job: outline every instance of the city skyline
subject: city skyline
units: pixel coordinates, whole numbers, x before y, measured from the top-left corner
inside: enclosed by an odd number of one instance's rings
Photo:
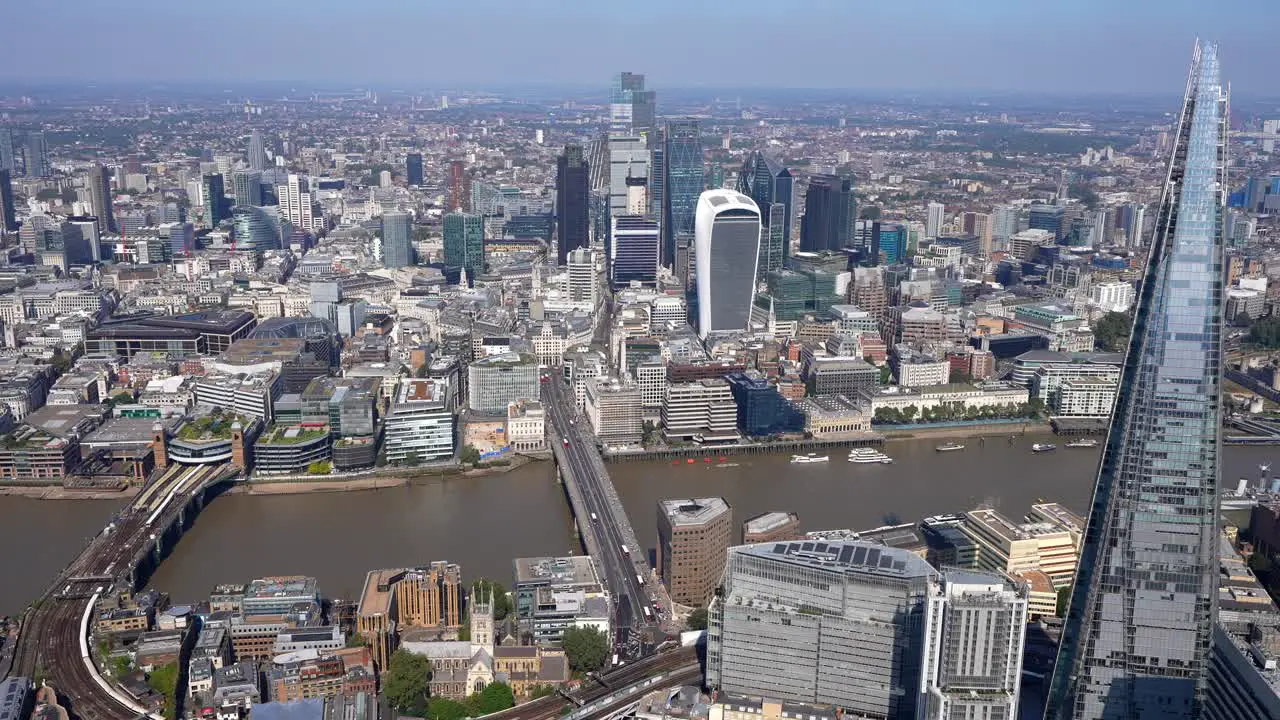
[[[914,0],[873,8],[823,0],[798,17],[781,6],[752,2],[728,16],[721,7],[687,7],[661,0],[652,11],[635,17],[608,6],[526,8],[520,5],[423,7],[404,2],[385,2],[372,9],[322,1],[303,12],[290,3],[268,6],[233,1],[214,9],[147,2],[124,8],[87,6],[69,10],[22,4],[9,9],[13,54],[40,53],[40,39],[55,34],[70,47],[89,47],[91,39],[170,27],[199,26],[205,33],[226,35],[227,43],[190,44],[174,33],[154,32],[154,53],[182,58],[186,61],[143,66],[109,54],[95,57],[88,73],[84,57],[71,52],[45,58],[39,68],[25,68],[21,79],[90,82],[337,82],[438,87],[544,84],[582,87],[598,85],[598,66],[632,66],[626,43],[614,43],[599,28],[625,22],[630,33],[645,36],[661,33],[666,40],[646,60],[644,71],[654,88],[789,87],[884,90],[1003,90],[1066,93],[1082,91],[1168,93],[1177,89],[1162,70],[1182,57],[1195,37],[1206,37],[1233,48],[1229,74],[1261,96],[1280,90],[1265,68],[1270,45],[1265,29],[1280,19],[1280,8],[1237,0],[1224,4],[1164,3],[1159,8],[1109,5],[1098,1],[1040,7],[1000,0],[950,6]],[[708,60],[726,55],[742,39],[804,44],[805,61],[766,65],[730,81]],[[325,53],[310,57],[306,71],[297,65],[260,62],[262,52],[278,43],[281,25],[301,36],[321,36],[343,29],[338,40],[354,47],[376,45],[378,53]],[[473,53],[466,33],[448,32],[448,28],[471,27],[482,21],[496,40],[486,53]],[[733,32],[705,36],[699,29],[715,23],[731,25]],[[511,77],[511,63],[519,61],[521,78]],[[590,64],[570,61],[577,54],[594,58]],[[466,64],[448,63],[461,53],[470,58]],[[1056,33],[1036,31],[1054,25]]]

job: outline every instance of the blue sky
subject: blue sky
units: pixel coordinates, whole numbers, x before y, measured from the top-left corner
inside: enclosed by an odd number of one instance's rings
[[[0,78],[111,81],[197,81],[231,85],[246,81],[294,81],[416,89],[533,85],[606,86],[611,73],[624,69],[647,73],[652,87],[914,89],[1164,93],[1180,90],[1195,36],[1219,40],[1225,75],[1239,93],[1280,97],[1280,74],[1275,72],[1274,29],[1280,25],[1280,4],[1271,0],[881,0],[716,0],[254,0],[124,0],[9,0],[4,12],[6,44],[0,51]]]

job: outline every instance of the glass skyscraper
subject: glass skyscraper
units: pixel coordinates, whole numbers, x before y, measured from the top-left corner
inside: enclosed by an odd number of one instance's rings
[[[1206,691],[1211,638],[1217,613],[1217,536],[1223,264],[1223,212],[1226,186],[1227,98],[1220,81],[1216,46],[1197,45],[1178,124],[1116,405],[1098,475],[1076,580],[1046,709],[1047,720],[1191,719],[1200,717]]]
[[[382,217],[382,259],[384,267],[391,268],[405,267],[413,264],[412,232],[412,216],[406,212],[385,212]]]
[[[423,184],[423,156],[419,153],[410,153],[406,155],[406,184],[413,186],[419,186]]]
[[[805,214],[802,219],[800,245],[801,251],[814,252],[830,251],[838,252],[853,243],[857,218],[856,203],[852,178],[825,175],[811,177],[806,194]]]
[[[558,264],[564,265],[569,253],[576,249],[589,246],[589,167],[581,145],[570,144],[565,146],[564,152],[557,158],[556,190],[557,252]]]
[[[458,212],[452,212],[443,217],[443,243],[444,261],[447,275],[465,270],[469,279],[473,282],[476,276],[483,273],[485,268],[484,247],[484,220],[481,216]]]
[[[758,260],[761,225],[760,212],[754,201],[747,196],[730,190],[716,189],[702,193],[696,209],[696,274],[699,336],[705,339],[713,331],[744,331],[748,328],[756,283],[756,264]]]
[[[663,189],[665,196],[664,218],[662,222],[663,242],[663,265],[674,266],[677,248],[686,248],[694,243],[695,219],[698,200],[705,186],[703,158],[699,124],[697,120],[669,121],[665,134],[666,148],[664,155],[666,178]],[[679,268],[676,275],[682,275]]]

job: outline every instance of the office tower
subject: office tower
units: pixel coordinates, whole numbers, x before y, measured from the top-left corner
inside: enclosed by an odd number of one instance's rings
[[[202,187],[202,206],[204,210],[205,223],[209,227],[216,227],[221,221],[229,216],[225,194],[224,177],[220,174],[208,174],[203,176]]]
[[[26,176],[38,178],[49,177],[51,173],[48,158],[48,150],[45,133],[39,131],[32,131],[27,133],[24,153]]]
[[[648,191],[649,206],[645,212],[658,219],[661,237],[666,235],[663,226],[664,218],[666,173],[665,154],[665,134],[663,130],[656,128],[649,135],[646,140],[650,152],[649,171],[650,179]],[[664,259],[663,265],[670,265]]]
[[[87,173],[86,182],[89,192],[93,212],[96,217],[99,233],[116,232],[116,226],[114,217],[113,198],[110,183],[110,175],[107,168],[101,164],[94,164]]]
[[[1221,345],[1223,239],[1221,218],[1226,187],[1227,97],[1220,82],[1216,45],[1197,44],[1177,129],[1145,275],[1141,285],[1131,341],[1099,471],[1078,570],[1047,705],[1046,718],[1082,720],[1121,718],[1199,718],[1206,691],[1211,636],[1216,618]]]
[[[806,196],[805,212],[801,224],[801,250],[809,252],[840,251],[854,242],[856,217],[856,199],[853,192],[853,182],[851,178],[826,175],[818,175],[810,178]]]
[[[994,573],[954,570],[946,572],[940,594],[932,598],[926,637],[938,639],[926,642],[920,720],[950,720],[954,718],[1018,718],[1017,711],[1028,608],[1027,592]]]
[[[647,184],[649,172],[648,164],[649,156],[645,140],[641,137],[616,135],[608,137],[608,208],[610,215],[632,214],[636,190],[643,192]]]
[[[1055,239],[1061,240],[1065,236],[1069,226],[1064,223],[1064,216],[1065,208],[1059,205],[1035,204],[1029,208],[1029,229],[1042,229],[1054,234]]]
[[[262,194],[262,171],[237,171],[232,175],[233,191],[236,204],[240,206],[259,206],[263,205]]]
[[[71,216],[61,226],[63,248],[65,249],[67,262],[71,264],[88,264],[100,261],[99,230],[100,223],[98,218],[87,216]]]
[[[677,276],[684,278],[691,274],[689,266],[681,267],[677,260],[679,254],[687,262],[687,252],[694,242],[696,213],[698,205],[698,199],[705,187],[703,156],[699,124],[697,120],[668,121],[664,135],[665,143],[664,161],[666,174],[663,191],[665,196],[661,227],[663,234],[663,265],[674,268]]]
[[[296,227],[304,231],[312,230],[314,222],[312,196],[306,178],[295,174],[289,174],[286,183],[277,186],[277,195],[281,217]]]
[[[874,250],[873,256],[878,260],[874,264],[879,264],[879,258],[883,257],[883,262],[887,264],[903,263],[906,259],[908,237],[906,227],[897,223],[882,223],[876,220],[873,224],[873,236],[872,243]]]
[[[446,209],[450,212],[470,212],[470,183],[466,173],[465,164],[460,160],[455,160],[450,163],[449,174],[449,189]]]
[[[643,74],[624,72],[615,75],[611,92],[610,115],[610,134],[645,136],[653,130],[656,113],[656,97],[654,92],[645,90],[645,78]]]
[[[1002,205],[994,208],[992,213],[991,228],[993,250],[1002,250],[1006,248],[1010,237],[1020,231],[1019,220],[1019,213],[1017,207],[1006,205]]]
[[[15,203],[10,171],[0,167],[0,230],[8,232],[16,232],[18,228]],[[5,129],[0,129],[1,133]]]
[[[569,253],[577,249],[586,247],[590,245],[588,216],[589,210],[589,168],[581,145],[571,144],[565,146],[564,151],[557,159],[556,193],[557,247],[557,257],[559,264],[563,265]]]
[[[935,238],[942,234],[942,228],[945,223],[945,204],[934,202],[929,202],[926,208],[926,214],[925,235],[929,238]]]
[[[423,156],[419,153],[409,153],[406,157],[406,183],[410,186],[421,186],[423,183]]]
[[[707,641],[707,686],[732,696],[765,697],[772,701],[833,705],[846,710],[851,717],[915,719],[927,646],[938,641],[925,635],[933,598],[938,594],[939,574],[923,559],[909,550],[860,541],[818,542],[799,541],[740,546],[730,549],[721,583],[722,589],[710,608]]]
[[[742,331],[747,329],[754,295],[761,229],[760,210],[749,197],[729,190],[718,189],[703,192],[696,206],[696,273],[699,335],[703,338],[716,331]]]
[[[259,250],[280,249],[282,245],[282,229],[278,206],[258,207],[260,206],[236,206],[232,212],[234,248],[246,250]]]
[[[247,154],[247,160],[250,171],[262,172],[265,168],[266,164],[266,155],[264,143],[261,133],[257,130],[253,130],[250,135],[248,143]],[[258,204],[256,202],[247,204]],[[242,200],[240,204],[245,204]]]
[[[0,171],[7,171],[11,178],[16,171],[15,153],[12,128],[0,126]]]
[[[704,607],[710,602],[724,570],[727,551],[732,542],[733,527],[732,510],[724,498],[709,498],[659,500],[657,516],[657,571],[662,581],[667,587],[674,602],[695,607]]]
[[[467,368],[468,407],[478,413],[505,414],[510,403],[539,398],[539,360],[537,356],[529,353],[508,352],[482,358],[470,363]]]
[[[656,284],[659,255],[658,221],[647,215],[619,215],[611,218],[611,253],[609,257],[609,277],[611,286],[615,289],[625,287],[634,282],[652,286]]]
[[[194,237],[194,226],[190,223],[165,223],[158,226],[157,231],[157,237],[161,239],[168,250],[169,256],[175,258],[189,255],[195,244]]]
[[[468,278],[473,282],[476,277],[484,272],[485,264],[483,238],[484,240],[484,220],[482,216],[458,212],[452,212],[443,217],[443,247],[446,272],[450,274],[465,271]]]
[[[381,241],[383,266],[389,268],[399,268],[413,265],[413,252],[412,241],[413,237],[412,216],[406,212],[383,212],[381,227],[382,234]]]
[[[595,253],[587,248],[578,248],[569,253],[567,260],[568,292],[571,302],[588,304],[592,309],[596,306],[598,299],[598,281],[596,275],[596,264]]]
[[[761,259],[759,271],[761,275],[782,268],[788,254],[793,217],[793,178],[789,170],[779,162],[762,151],[756,151],[744,163],[739,179],[738,190],[750,196],[761,210],[763,223],[763,233],[761,247]],[[781,207],[774,208],[775,203]]]

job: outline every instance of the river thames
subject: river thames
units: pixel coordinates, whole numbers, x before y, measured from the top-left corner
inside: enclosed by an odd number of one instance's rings
[[[152,579],[152,586],[170,593],[175,603],[205,599],[213,585],[275,574],[314,575],[326,597],[355,598],[369,569],[418,565],[444,559],[460,563],[466,578],[491,577],[510,585],[512,558],[577,552],[567,505],[550,463],[540,461],[504,474],[481,477],[426,478],[408,486],[369,491],[272,496],[224,495],[209,505]],[[652,462],[608,465],[640,542],[650,549],[655,545],[657,500],[672,497],[724,496],[733,509],[735,523],[765,511],[796,511],[805,530],[842,528],[869,529],[889,521],[912,522],[929,515],[966,511],[986,502],[1017,520],[1037,501],[1057,501],[1083,514],[1091,492],[1099,449],[1060,449],[1053,453],[1033,454],[1029,445],[1047,438],[1026,436],[1010,446],[1005,439],[963,440],[964,452],[937,453],[938,440],[893,441],[884,450],[896,460],[891,466],[846,464],[842,453],[833,450],[830,463],[794,465],[787,456],[730,456],[725,464]],[[5,581],[0,583],[0,614],[14,614],[43,591],[54,575],[110,517],[122,501],[50,501],[0,496],[0,546],[6,548]],[[1258,478],[1258,463],[1280,458],[1280,447],[1235,447],[1225,450],[1223,485],[1234,487],[1239,477]]]

